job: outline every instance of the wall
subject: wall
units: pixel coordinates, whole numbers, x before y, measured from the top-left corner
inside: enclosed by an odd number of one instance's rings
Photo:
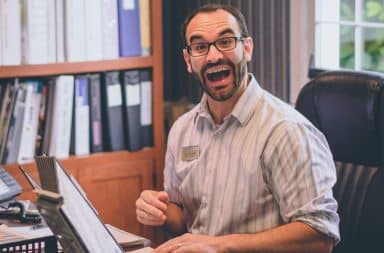
[[[308,76],[310,56],[314,51],[314,21],[315,11],[314,13],[315,0],[291,0],[290,13],[290,85],[290,103],[294,104],[298,94],[302,86],[309,81]]]

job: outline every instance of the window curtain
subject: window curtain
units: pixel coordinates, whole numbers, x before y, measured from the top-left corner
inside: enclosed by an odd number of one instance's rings
[[[163,0],[164,34],[164,93],[166,101],[176,101],[183,97],[189,98],[192,102],[197,103],[201,96],[202,92],[197,80],[195,80],[187,73],[182,52],[183,47],[181,37],[181,25],[188,13],[202,5],[209,3],[221,3],[231,5],[237,8],[244,14],[248,27],[250,35],[254,41],[254,48],[252,61],[248,64],[249,72],[253,73],[261,86],[275,95],[288,102],[289,98],[289,18],[290,0],[207,0],[185,1]]]

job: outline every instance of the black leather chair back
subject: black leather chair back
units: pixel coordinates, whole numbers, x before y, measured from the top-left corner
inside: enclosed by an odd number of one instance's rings
[[[384,252],[384,170],[383,166],[384,162],[384,75],[374,73],[350,71],[331,71],[321,74],[304,86],[299,95],[296,104],[296,109],[306,116],[326,137],[330,146],[335,161],[337,172],[337,182],[333,190],[334,195],[338,202],[339,206],[341,241],[335,248],[333,252],[337,253],[370,252]]]

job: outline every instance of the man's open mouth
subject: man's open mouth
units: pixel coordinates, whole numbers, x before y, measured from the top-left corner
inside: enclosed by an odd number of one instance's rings
[[[214,82],[220,81],[224,79],[230,75],[230,69],[226,69],[222,68],[223,69],[218,69],[210,71],[207,71],[207,75],[206,75],[208,80]]]

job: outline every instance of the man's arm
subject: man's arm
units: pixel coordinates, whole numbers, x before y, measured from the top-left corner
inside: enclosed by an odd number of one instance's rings
[[[331,252],[334,242],[331,238],[313,229],[304,223],[300,222],[294,222],[277,227],[270,230],[254,234],[233,234],[214,237],[205,235],[186,234],[168,241],[153,251],[157,253],[176,252],[251,252],[255,253],[260,252],[266,253],[270,252],[279,253],[286,253],[290,252],[295,253],[307,252],[316,253],[325,253]]]
[[[187,232],[183,210],[181,207],[174,203],[170,202],[165,213],[165,214],[167,218],[165,222],[166,229],[173,235],[175,236],[180,235]]]
[[[141,223],[145,225],[158,226],[165,225],[169,229],[172,234],[179,235],[186,232],[185,221],[182,208],[174,203],[168,201],[168,194],[163,191],[158,191],[146,190],[141,193],[140,197],[136,200],[136,208],[137,220]]]

